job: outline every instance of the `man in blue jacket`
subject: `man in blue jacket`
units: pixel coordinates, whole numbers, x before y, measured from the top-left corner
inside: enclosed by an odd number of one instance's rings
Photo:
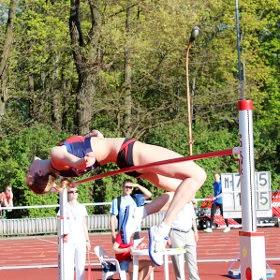
[[[122,195],[116,198],[112,202],[110,212],[111,216],[110,223],[112,237],[112,241],[114,244],[116,237],[117,233],[121,230],[121,226],[123,222],[125,211],[128,205],[133,208],[144,205],[146,199],[150,199],[152,197],[152,193],[148,189],[143,186],[134,183],[130,180],[124,180],[122,187]],[[134,236],[134,239],[140,239],[139,231],[141,230],[141,225],[139,224],[138,230]],[[117,227],[117,232],[116,230]]]
[[[205,228],[205,232],[211,233],[212,231],[212,227],[214,219],[215,214],[218,208],[220,209],[220,213],[222,217],[223,215],[223,207],[222,192],[222,188],[221,184],[220,175],[216,173],[215,176],[215,181],[213,184],[214,196],[212,205],[211,210],[211,216],[210,227],[206,229]],[[228,223],[228,219],[225,219],[226,229],[225,227],[224,232],[229,232],[230,230],[229,224]]]

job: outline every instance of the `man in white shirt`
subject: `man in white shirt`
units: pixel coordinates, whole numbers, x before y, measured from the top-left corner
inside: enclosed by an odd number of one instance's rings
[[[64,212],[65,220],[67,231],[64,238],[65,267],[65,279],[70,280],[74,280],[74,270],[76,273],[76,280],[84,280],[85,276],[86,250],[90,251],[90,244],[87,225],[86,218],[88,216],[87,211],[85,206],[79,203],[77,199],[78,193],[76,188],[69,188],[67,191],[67,197],[68,201],[66,204]]]
[[[196,250],[198,238],[198,234],[196,222],[196,215],[194,210],[194,206],[192,202],[186,204],[184,208],[180,211],[176,219],[172,224],[170,235],[170,239],[172,247],[177,248],[186,248],[185,259],[188,267],[189,273],[189,280],[199,280],[198,268],[197,263],[197,250]],[[172,259],[173,264],[176,277],[176,280],[185,279],[185,276],[181,276],[179,270],[179,264],[177,256],[173,256]]]
[[[110,223],[112,238],[112,242],[114,244],[117,233],[121,230],[121,226],[123,222],[125,211],[128,205],[132,209],[138,206],[142,206],[145,204],[145,200],[151,198],[152,194],[148,189],[138,184],[133,183],[131,180],[124,180],[122,187],[122,195],[116,198],[112,202],[110,211],[111,217]],[[134,235],[134,239],[140,239],[139,231],[141,230],[141,225],[139,222],[137,230]],[[117,232],[116,230],[117,227]]]

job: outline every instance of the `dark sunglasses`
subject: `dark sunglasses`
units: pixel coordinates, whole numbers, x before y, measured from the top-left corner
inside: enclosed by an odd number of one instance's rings
[[[76,191],[69,191],[66,193],[71,194],[79,193]]]
[[[133,189],[133,187],[131,186],[125,186],[125,188],[129,189]]]

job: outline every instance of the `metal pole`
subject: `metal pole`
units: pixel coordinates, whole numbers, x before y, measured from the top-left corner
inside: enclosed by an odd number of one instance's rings
[[[263,233],[257,232],[256,201],[255,173],[254,156],[253,127],[253,117],[252,119],[253,104],[252,100],[245,100],[244,85],[244,68],[241,59],[241,36],[239,18],[239,11],[238,0],[235,0],[236,31],[237,39],[238,71],[238,75],[239,85],[238,89],[239,93],[239,100],[238,104],[239,112],[239,130],[241,147],[240,148],[240,167],[241,189],[242,221],[242,231],[239,232],[240,240],[240,255],[241,279],[266,279],[265,241]]]
[[[242,216],[242,230],[249,232],[255,232],[257,228],[256,209],[256,201],[255,178],[254,155],[253,128],[252,112],[253,108],[253,102],[250,100],[243,100],[245,99],[239,101],[238,105],[239,107],[239,125],[241,148],[240,153],[241,167],[240,165],[241,188],[241,194]]]
[[[65,206],[67,202],[67,190],[65,187],[59,194],[59,204],[60,206],[58,220],[58,279],[61,280],[67,280],[65,277],[65,259],[64,240],[64,236],[66,231],[65,228]]]
[[[239,9],[238,0],[235,0],[235,9],[236,27],[237,45],[238,64],[238,73],[239,87],[238,89],[239,93],[239,97],[240,99],[244,99],[245,98],[244,89],[244,76],[243,65],[241,61],[241,36],[239,14]]]
[[[255,170],[254,163],[253,123],[252,118],[253,102],[250,100],[243,99],[238,101],[239,113],[239,129],[241,146],[240,149],[240,167],[241,189],[242,221],[242,231],[239,232],[240,240],[240,255],[241,279],[266,279],[265,241],[264,234],[257,231],[256,204]]]
[[[191,104],[191,99],[189,85],[189,71],[188,67],[189,63],[189,51],[193,43],[189,42],[187,47],[186,50],[185,64],[186,70],[186,84],[187,102],[187,110],[188,128],[188,134],[189,142],[188,140],[189,148],[189,155],[192,155],[193,153],[192,147],[193,143],[192,132],[192,123]]]

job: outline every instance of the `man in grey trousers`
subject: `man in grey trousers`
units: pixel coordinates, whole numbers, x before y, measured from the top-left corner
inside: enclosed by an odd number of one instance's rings
[[[176,219],[172,224],[170,235],[171,246],[174,248],[186,248],[185,259],[188,267],[189,275],[189,280],[200,280],[197,263],[197,250],[196,250],[198,238],[198,234],[196,222],[196,215],[194,210],[194,206],[192,202],[186,204],[184,208],[180,211]],[[172,261],[176,277],[176,280],[185,279],[185,275],[180,275],[178,256],[172,256]]]

